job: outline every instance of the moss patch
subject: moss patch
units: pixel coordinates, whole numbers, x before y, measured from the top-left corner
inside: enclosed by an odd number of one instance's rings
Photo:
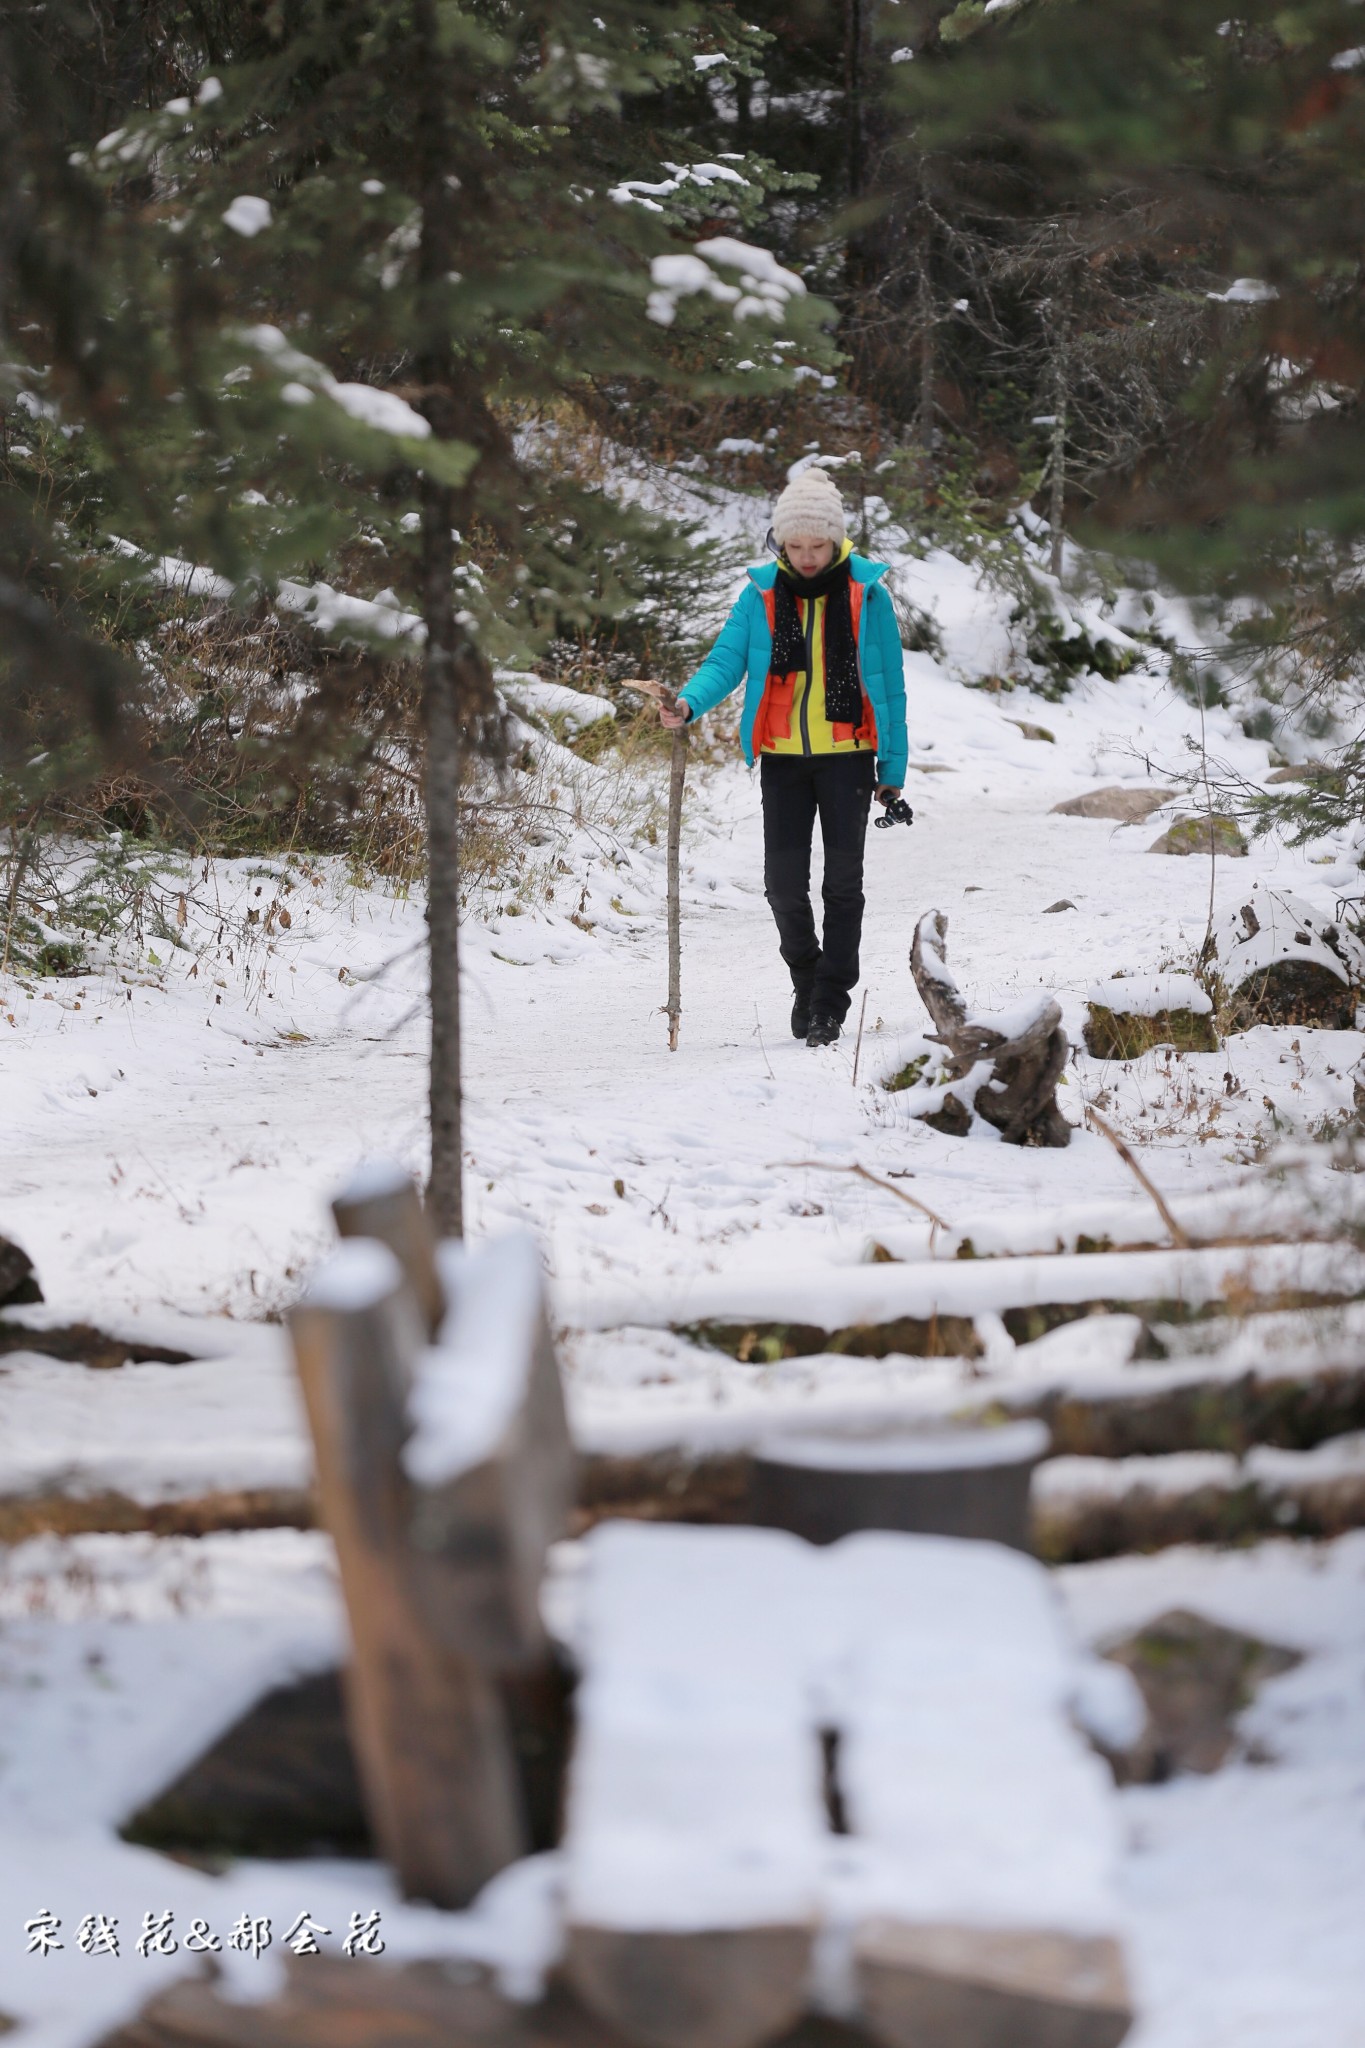
[[[1215,815],[1211,817],[1184,817],[1176,820],[1149,850],[1156,853],[1180,856],[1215,853],[1230,857],[1244,857],[1248,850],[1244,836],[1234,820],[1225,816]]]
[[[916,1056],[908,1061],[882,1084],[888,1092],[898,1092],[906,1090],[917,1085],[929,1063],[930,1054],[925,1053]]]
[[[1087,1021],[1082,1032],[1086,1050],[1099,1059],[1133,1060],[1157,1045],[1172,1045],[1181,1052],[1216,1052],[1217,1039],[1212,1016],[1183,1008],[1159,1011],[1151,1015],[1138,1015],[1091,1002],[1087,1006]]]
[[[971,1318],[947,1315],[923,1319],[905,1317],[881,1324],[861,1324],[829,1331],[813,1325],[770,1322],[740,1323],[704,1322],[679,1328],[678,1333],[705,1347],[721,1351],[745,1364],[764,1365],[791,1358],[826,1354],[881,1358],[889,1355],[977,1357],[981,1350]]]

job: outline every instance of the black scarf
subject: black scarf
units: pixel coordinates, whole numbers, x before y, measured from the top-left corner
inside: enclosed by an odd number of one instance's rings
[[[852,616],[849,560],[841,560],[810,577],[800,577],[783,563],[778,570],[775,587],[775,618],[771,672],[779,678],[804,669],[806,662],[805,638],[796,603],[798,597],[812,602],[822,596],[827,600],[824,618],[825,705],[828,722],[860,725],[863,717],[862,691]]]

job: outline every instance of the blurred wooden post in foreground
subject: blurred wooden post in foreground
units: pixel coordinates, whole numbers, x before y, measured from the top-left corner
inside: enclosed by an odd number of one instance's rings
[[[532,1243],[511,1239],[472,1258],[453,1248],[451,1287],[441,1277],[416,1194],[376,1185],[348,1191],[336,1204],[343,1227],[365,1218],[390,1239],[350,1238],[326,1263],[289,1321],[315,1449],[323,1521],[335,1542],[353,1642],[345,1692],[352,1739],[375,1834],[406,1892],[450,1908],[467,1904],[487,1881],[532,1846],[503,1692],[532,1696],[553,1663],[535,1602],[549,1544],[561,1535],[573,1489],[573,1461]],[[438,1301],[454,1297],[436,1344],[426,1347],[423,1324]]]
[[[395,1254],[423,1315],[428,1338],[434,1338],[448,1307],[436,1262],[436,1247],[432,1228],[412,1177],[398,1165],[380,1161],[362,1166],[333,1199],[332,1207],[339,1234],[344,1239],[366,1238],[377,1240]]]

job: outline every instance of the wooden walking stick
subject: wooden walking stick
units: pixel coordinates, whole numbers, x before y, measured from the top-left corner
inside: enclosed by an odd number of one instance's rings
[[[686,771],[688,732],[684,726],[673,730],[670,766],[667,856],[668,993],[665,1008],[669,1026],[669,1050],[677,1050],[681,1018],[680,839],[683,795]],[[669,710],[677,707],[677,694],[664,685],[644,679],[631,679],[626,686],[641,691]]]

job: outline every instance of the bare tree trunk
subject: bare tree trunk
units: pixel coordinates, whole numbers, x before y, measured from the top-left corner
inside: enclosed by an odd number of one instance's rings
[[[458,676],[467,637],[457,622],[453,589],[455,500],[451,488],[427,474],[422,478],[422,607],[426,631],[422,707],[425,747],[424,793],[428,867],[428,928],[431,1043],[429,1084],[431,1161],[427,1198],[434,1226],[441,1236],[462,1236],[462,1130],[458,929],[460,716]],[[454,366],[443,315],[442,289],[451,269],[450,187],[447,181],[449,81],[437,31],[434,0],[415,0],[414,13],[421,92],[416,140],[421,164],[422,228],[418,255],[423,334],[419,366],[424,410],[437,436],[451,439],[455,415]]]
[[[927,210],[921,205],[917,236],[918,270],[917,291],[919,323],[919,383],[917,435],[927,455],[931,448],[935,413],[936,325],[930,264],[930,236]]]
[[[1051,488],[1049,518],[1051,533],[1050,568],[1052,575],[1061,578],[1064,564],[1064,524],[1066,473],[1067,406],[1069,375],[1069,307],[1064,297],[1054,301],[1054,338],[1052,368],[1054,411],[1051,439],[1050,472]]]
[[[876,72],[873,35],[878,0],[843,0],[844,122],[845,173],[848,199],[856,208],[873,188],[879,128],[875,90]],[[849,287],[856,295],[875,290],[879,266],[878,229],[870,219],[858,219],[846,238],[845,273]]]
[[[459,789],[460,727],[456,663],[456,627],[452,591],[454,561],[452,492],[424,478],[422,506],[423,608],[427,632],[422,708],[426,747],[424,790],[428,867],[428,928],[431,1035],[429,1088],[431,1161],[427,1198],[436,1231],[445,1238],[462,1236],[462,1124],[459,971]]]

